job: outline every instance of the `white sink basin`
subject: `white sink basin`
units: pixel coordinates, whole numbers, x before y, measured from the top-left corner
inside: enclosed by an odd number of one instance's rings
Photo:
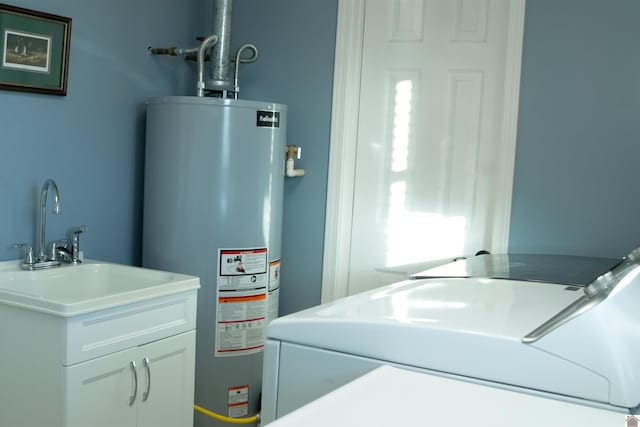
[[[18,306],[61,316],[68,317],[185,291],[200,288],[199,279],[193,276],[122,265],[90,261],[74,266],[64,266],[38,271],[24,271],[19,269],[19,261],[0,262],[0,303]]]

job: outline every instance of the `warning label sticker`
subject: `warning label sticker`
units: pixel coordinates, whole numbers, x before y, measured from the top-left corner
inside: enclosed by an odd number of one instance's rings
[[[253,249],[230,249],[220,250],[219,261],[218,289],[225,290],[254,289],[268,286],[267,257],[267,248],[255,248]]]
[[[261,274],[266,273],[267,261],[267,248],[261,248],[257,249],[233,250],[220,250],[220,276],[229,276],[251,274]]]
[[[217,280],[217,311],[215,357],[223,357],[244,355],[262,352],[264,347],[267,309],[267,290],[269,279],[266,248],[252,248],[248,249],[219,249],[219,272]]]
[[[272,290],[274,291],[269,291],[267,299],[268,305],[267,324],[278,317],[279,311],[279,289]]]
[[[230,387],[228,389],[228,417],[243,417],[248,415],[249,391],[249,385],[242,385],[244,386]]]
[[[262,289],[261,293],[252,295],[236,296],[222,296],[219,291],[217,316],[216,357],[243,355],[257,353],[263,351],[266,319],[266,289]]]
[[[279,288],[280,284],[280,259],[269,262],[269,280],[268,287],[269,291],[271,291]]]
[[[280,276],[280,259],[269,262],[269,277],[267,301],[267,325],[272,320],[278,317],[279,307],[279,298]]]

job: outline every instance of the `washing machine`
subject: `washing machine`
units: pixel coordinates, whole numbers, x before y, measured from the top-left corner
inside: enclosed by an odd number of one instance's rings
[[[539,276],[524,278],[514,274],[482,274],[469,271],[456,275],[450,272],[423,272],[410,279],[286,316],[272,322],[268,328],[264,359],[262,408],[263,420],[267,423],[283,416],[382,366],[387,366],[440,378],[626,414],[637,412],[640,401],[640,365],[636,362],[640,349],[640,263],[640,250],[636,250],[621,260],[570,259],[562,269],[562,258],[551,269],[543,257],[523,258],[478,258],[464,263],[493,265],[493,270],[531,273],[537,262],[547,266],[544,282]],[[447,267],[460,269],[463,263]]]

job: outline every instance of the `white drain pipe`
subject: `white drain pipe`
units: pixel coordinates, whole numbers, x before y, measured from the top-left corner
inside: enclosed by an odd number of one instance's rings
[[[305,169],[295,169],[295,158],[300,159],[301,151],[301,147],[294,145],[286,145],[286,153],[285,176],[288,177],[300,177],[305,175]]]

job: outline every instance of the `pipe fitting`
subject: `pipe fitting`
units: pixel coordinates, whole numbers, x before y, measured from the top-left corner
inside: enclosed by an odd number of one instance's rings
[[[199,47],[193,48],[180,48],[176,47],[162,48],[154,48],[150,46],[148,48],[148,53],[152,55],[158,55],[181,56],[185,56],[197,54]]]
[[[212,45],[215,45],[218,41],[218,35],[211,35],[203,40],[203,41],[198,49],[197,55],[198,71],[197,94],[198,98],[204,96],[204,90],[205,86],[204,77],[204,51]]]
[[[167,55],[176,56],[177,47],[163,48],[154,48],[150,46],[148,48],[148,53],[154,55]]]
[[[301,155],[301,147],[296,145],[286,145],[286,162],[285,177],[300,177],[305,175],[305,169],[295,169],[295,158],[300,159]]]
[[[234,85],[234,97],[236,100],[240,89],[239,86],[239,73],[240,63],[250,63],[255,62],[258,58],[258,50],[256,46],[252,44],[247,43],[239,47],[236,53],[235,62]],[[245,50],[251,51],[251,57],[243,57],[242,55]]]

